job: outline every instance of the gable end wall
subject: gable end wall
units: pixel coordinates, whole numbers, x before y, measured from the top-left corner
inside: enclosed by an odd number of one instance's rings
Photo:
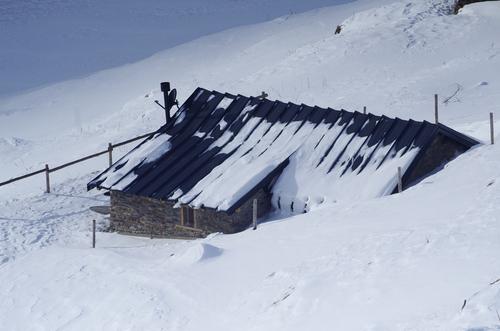
[[[438,133],[430,145],[425,149],[424,153],[410,173],[405,175],[403,186],[404,189],[419,182],[419,181],[441,169],[444,165],[469,149],[469,148],[446,136],[440,133]]]

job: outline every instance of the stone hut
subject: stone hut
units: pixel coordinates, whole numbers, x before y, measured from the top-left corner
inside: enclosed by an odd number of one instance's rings
[[[257,200],[259,218],[274,210],[289,214],[306,212],[313,206],[328,202],[376,197],[391,194],[414,184],[426,176],[439,170],[444,164],[475,145],[477,141],[440,124],[410,120],[268,100],[264,97],[248,97],[197,88],[171,118],[167,115],[167,123],[88,184],[88,190],[95,188],[109,190],[111,194],[111,229],[122,233],[187,238],[203,237],[213,232],[234,233],[247,229],[252,223],[253,200]]]

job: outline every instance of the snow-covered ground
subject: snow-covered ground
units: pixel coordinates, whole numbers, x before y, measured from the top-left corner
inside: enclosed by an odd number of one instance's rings
[[[482,146],[452,162],[445,170],[402,194],[363,202],[327,206],[303,215],[261,224],[257,231],[248,230],[236,235],[215,235],[203,240],[189,242],[129,237],[106,233],[97,233],[97,250],[90,249],[90,221],[93,217],[86,207],[103,201],[102,197],[84,192],[85,177],[75,180],[75,187],[57,190],[55,194],[2,203],[3,218],[2,258],[5,262],[0,268],[0,323],[6,330],[78,330],[90,327],[97,330],[304,330],[498,330],[500,326],[496,311],[500,311],[500,283],[489,285],[500,277],[500,265],[498,261],[500,226],[500,147]],[[481,170],[475,175],[466,176],[472,168]]]
[[[99,231],[96,250],[90,249],[90,221],[96,217],[87,208],[107,201],[97,192],[85,192],[85,183],[107,164],[105,157],[54,175],[54,193],[41,195],[43,176],[0,190],[0,325],[7,330],[146,330],[433,330],[500,330],[500,174],[500,146],[482,145],[455,160],[442,171],[401,194],[376,199],[324,205],[306,214],[266,222],[256,231],[249,230],[235,235],[214,235],[204,240],[182,241],[128,237]],[[284,17],[268,22],[229,30],[170,49],[139,62],[0,100],[0,167],[7,178],[41,167],[46,162],[57,164],[105,147],[108,141],[117,141],[157,128],[164,118],[152,101],[161,97],[157,83],[167,79],[179,88],[181,102],[197,85],[255,96],[264,90],[273,98],[354,110],[366,105],[373,113],[432,120],[434,92],[440,94],[441,121],[480,139],[488,140],[488,113],[496,111],[500,102],[500,1],[469,5],[457,16],[447,15],[452,1],[434,0],[362,0]],[[341,35],[332,35],[336,24],[344,24]],[[98,218],[100,230],[105,228],[106,220]]]

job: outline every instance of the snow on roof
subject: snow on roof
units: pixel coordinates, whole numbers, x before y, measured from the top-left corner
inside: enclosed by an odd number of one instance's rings
[[[231,212],[238,207],[258,189],[269,184],[278,176],[272,187],[273,203],[277,208],[292,212],[302,212],[325,201],[379,197],[392,192],[397,184],[396,173],[399,166],[405,171],[416,159],[420,150],[429,143],[439,130],[454,138],[468,138],[442,125],[341,110],[327,109],[264,99],[226,94],[198,88],[188,99],[170,122],[89,183],[89,190],[95,187],[118,190],[133,194],[171,200],[197,208],[204,207]]]

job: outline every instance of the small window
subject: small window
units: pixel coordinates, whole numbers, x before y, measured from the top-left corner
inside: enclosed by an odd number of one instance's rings
[[[182,208],[181,206],[181,225],[184,226],[191,227],[195,227],[194,216],[194,211],[192,208],[183,206]]]

